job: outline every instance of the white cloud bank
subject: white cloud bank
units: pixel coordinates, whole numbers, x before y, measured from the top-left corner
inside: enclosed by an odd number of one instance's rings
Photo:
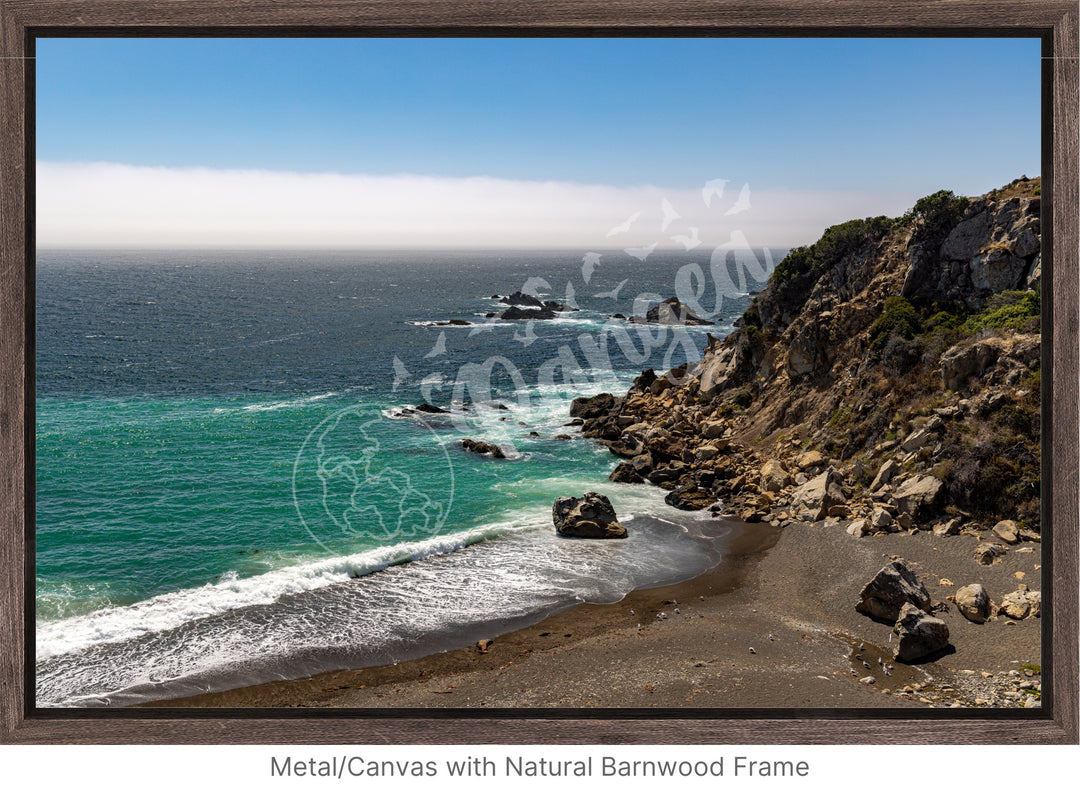
[[[813,242],[828,225],[851,218],[904,212],[916,198],[898,194],[773,190],[750,191],[750,209],[729,214],[739,199],[742,182],[729,182],[707,208],[701,187],[614,186],[511,180],[483,177],[455,178],[408,175],[381,176],[189,168],[139,167],[119,164],[38,162],[36,192],[36,239],[39,247],[595,247],[680,247],[670,236],[688,236],[694,226],[704,247],[723,245],[739,230],[753,246],[784,246]],[[627,231],[606,235],[634,215],[639,214]]]

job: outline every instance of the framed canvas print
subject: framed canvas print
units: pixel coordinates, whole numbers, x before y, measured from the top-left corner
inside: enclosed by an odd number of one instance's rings
[[[793,3],[553,4],[513,11],[496,4],[296,4],[3,2],[3,574],[4,740],[336,743],[371,734],[392,742],[617,742],[865,742],[993,740],[1014,732],[1033,742],[1077,742],[1076,6],[1061,2],[903,2],[887,9]]]

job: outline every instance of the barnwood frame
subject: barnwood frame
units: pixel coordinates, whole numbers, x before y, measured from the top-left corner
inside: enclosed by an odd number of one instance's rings
[[[721,743],[725,744],[904,743],[1078,743],[1078,332],[1078,9],[1076,0],[898,0],[887,3],[815,0],[526,0],[516,3],[487,0],[167,0],[0,0],[0,639],[0,743],[223,743],[246,744],[307,743]],[[934,36],[1039,37],[1042,43],[1043,129],[1043,453],[1044,568],[1043,709],[1031,711],[841,711],[837,710],[595,711],[585,716],[561,711],[467,711],[39,710],[33,704],[34,484],[34,51],[37,37],[110,36],[343,36],[731,36]]]

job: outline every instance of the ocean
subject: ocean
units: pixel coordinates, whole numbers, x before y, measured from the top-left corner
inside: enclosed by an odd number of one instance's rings
[[[390,663],[465,645],[531,623],[579,602],[614,602],[635,588],[669,584],[700,573],[723,558],[727,528],[704,513],[667,507],[659,488],[608,483],[617,458],[570,426],[569,403],[576,396],[624,392],[643,368],[666,369],[698,358],[709,334],[723,336],[761,286],[733,261],[710,265],[709,254],[655,252],[642,261],[623,252],[183,251],[41,252],[36,263],[36,697],[38,706],[116,706],[346,668]],[[607,494],[631,535],[620,542],[556,538],[550,518],[553,499],[591,489]],[[691,293],[718,326],[675,328],[629,324],[611,315],[630,315],[675,292]],[[505,307],[492,298],[518,290],[578,307],[550,321],[508,322],[484,316]],[[497,461],[461,450],[463,437],[500,445],[509,457]],[[453,411],[445,415],[412,411],[423,402]]]

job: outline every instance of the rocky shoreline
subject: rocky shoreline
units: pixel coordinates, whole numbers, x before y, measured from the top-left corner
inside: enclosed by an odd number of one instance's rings
[[[582,606],[471,648],[377,669],[342,672],[161,704],[176,706],[506,707],[1039,707],[1041,699],[1040,366],[1040,180],[1023,178],[981,197],[965,199],[943,191],[919,201],[905,217],[856,220],[829,228],[819,242],[789,253],[725,340],[710,337],[702,360],[658,374],[646,369],[622,398],[607,393],[572,402],[572,425],[622,459],[610,480],[660,486],[669,505],[688,510],[707,510],[742,530],[742,542],[719,569],[677,586],[635,592],[612,606]],[[686,324],[691,320],[670,304],[643,323]],[[587,528],[618,524],[605,508]],[[537,299],[536,313],[555,313]]]
[[[624,460],[610,475],[612,482],[652,483],[666,490],[667,504],[784,528],[795,523],[840,519],[851,537],[899,535],[971,536],[971,557],[986,567],[1001,563],[1011,548],[1040,543],[1039,520],[1039,181],[1024,178],[973,200],[942,192],[919,201],[906,218],[857,220],[830,228],[818,243],[787,256],[725,340],[710,337],[703,359],[660,375],[646,369],[623,398],[607,394],[575,399],[570,410],[586,438],[593,438]],[[1018,579],[1015,590],[992,598],[975,582],[947,597],[972,624],[1003,616],[1014,621],[1041,615],[1041,594]],[[918,656],[945,648],[949,632],[924,602],[907,609],[891,608],[886,620],[906,629],[936,630],[935,643]]]

